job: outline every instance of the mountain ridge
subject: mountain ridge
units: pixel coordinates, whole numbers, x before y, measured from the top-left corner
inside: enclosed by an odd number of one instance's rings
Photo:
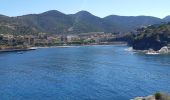
[[[170,23],[170,15],[169,15],[164,18],[162,19],[165,21],[169,21]]]
[[[42,32],[56,34],[77,34],[87,32],[108,32],[112,33],[123,32],[127,32],[132,31],[140,27],[154,24],[158,24],[163,22],[170,21],[166,19],[168,18],[161,19],[156,17],[148,16],[128,16],[110,15],[103,18],[98,17],[87,11],[80,11],[74,14],[65,14],[59,11],[55,10],[51,10],[38,14],[29,14],[15,17],[11,17],[3,15],[0,15],[0,33],[11,33],[20,34],[19,31],[23,29],[22,34],[35,34],[38,32]],[[24,32],[25,27],[29,31]],[[5,26],[6,30],[3,30]]]

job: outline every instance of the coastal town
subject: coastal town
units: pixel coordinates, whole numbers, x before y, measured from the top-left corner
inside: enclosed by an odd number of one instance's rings
[[[52,34],[40,33],[36,35],[18,35],[4,34],[0,34],[0,50],[17,49],[26,49],[30,47],[49,46],[54,46],[77,45],[82,45],[99,44],[108,44],[110,40],[114,39],[115,38],[115,34],[110,33],[98,32],[90,32],[88,33],[83,33],[78,35],[72,34],[65,35],[59,34],[60,35]]]

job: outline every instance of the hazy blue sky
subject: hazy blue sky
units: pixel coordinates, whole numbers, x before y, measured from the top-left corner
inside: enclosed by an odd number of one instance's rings
[[[75,13],[81,10],[86,10],[97,16],[102,17],[113,14],[116,15],[134,16],[139,15],[144,15],[160,17],[161,18],[167,16],[165,15],[170,15],[170,0],[0,0],[0,14],[2,14],[10,16],[16,16],[26,14],[35,13],[39,13],[50,10],[57,10],[67,14],[70,14]]]

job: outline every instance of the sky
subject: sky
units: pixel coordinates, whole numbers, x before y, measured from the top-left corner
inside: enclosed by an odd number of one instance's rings
[[[147,16],[153,16],[157,17],[162,18],[168,15],[170,15],[170,0],[0,0],[0,14],[6,15],[9,16],[18,16],[28,14],[36,14],[44,12],[50,10],[57,10],[66,14],[73,14],[79,11],[84,10],[88,11],[93,14],[100,17],[104,17],[110,15],[132,16],[144,15]]]

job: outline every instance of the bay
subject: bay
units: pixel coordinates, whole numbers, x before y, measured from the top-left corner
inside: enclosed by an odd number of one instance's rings
[[[29,51],[21,53],[14,52],[12,53],[0,53],[0,100],[128,100],[138,96],[146,96],[154,93],[158,91],[170,92],[170,55],[147,55],[126,51],[127,46],[120,46],[111,45],[107,46],[82,46],[62,48],[41,48],[33,51]]]

